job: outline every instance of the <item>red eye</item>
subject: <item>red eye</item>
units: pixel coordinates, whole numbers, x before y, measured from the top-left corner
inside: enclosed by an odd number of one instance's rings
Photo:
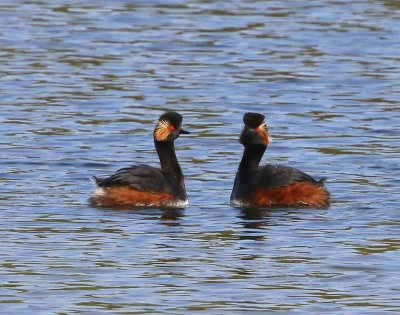
[[[254,130],[258,133],[260,132],[260,128],[258,127]]]
[[[169,125],[169,129],[172,131],[176,130],[174,129],[176,128],[172,125]]]

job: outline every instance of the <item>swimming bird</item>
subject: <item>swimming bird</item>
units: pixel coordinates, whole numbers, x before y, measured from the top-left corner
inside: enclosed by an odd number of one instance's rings
[[[179,113],[173,112],[167,112],[162,114],[157,123],[153,134],[155,147],[159,157],[161,169],[146,165],[136,165],[120,169],[114,174],[106,178],[91,177],[96,186],[96,188],[90,200],[95,206],[122,206],[126,205],[142,207],[157,207],[180,208],[184,207],[188,205],[188,199],[185,187],[183,174],[175,153],[174,142],[181,134],[188,134],[189,132],[181,128],[183,118]]]
[[[299,170],[291,167],[267,164],[266,166],[259,167],[260,162],[267,147],[271,143],[271,138],[266,124],[264,115],[257,113],[247,113],[243,115],[244,128],[240,136],[240,142],[244,147],[244,151],[235,179],[233,188],[230,199],[232,204],[236,206],[249,207],[307,207],[324,208],[330,205],[330,195],[324,186],[325,178],[318,180]]]

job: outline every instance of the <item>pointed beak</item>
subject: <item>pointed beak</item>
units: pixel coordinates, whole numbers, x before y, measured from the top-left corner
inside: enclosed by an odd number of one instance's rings
[[[190,132],[183,129],[180,129],[180,132],[178,133],[183,134],[190,134]]]

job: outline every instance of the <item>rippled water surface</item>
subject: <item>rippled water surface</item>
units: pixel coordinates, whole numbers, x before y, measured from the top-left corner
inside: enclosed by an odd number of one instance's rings
[[[398,1],[357,0],[353,1],[235,1],[163,1],[26,1],[0,2],[0,184],[0,314],[267,314],[379,314],[400,312],[399,258],[400,236],[399,182],[400,170],[400,5]],[[331,207],[325,210],[305,209],[246,210],[230,207],[229,197],[242,149],[237,140],[242,126],[242,116],[247,110],[265,113],[273,140],[262,161],[297,167],[318,178],[325,176],[333,199]],[[157,117],[166,110],[175,110],[184,115],[184,127],[193,133],[176,140],[177,154],[186,177],[190,206],[183,210],[138,209],[122,210],[92,208],[87,201],[93,188],[88,178],[92,175],[104,175],[134,163],[159,164],[153,145],[152,133]]]

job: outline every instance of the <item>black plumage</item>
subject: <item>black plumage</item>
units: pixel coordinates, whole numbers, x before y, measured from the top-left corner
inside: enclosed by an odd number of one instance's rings
[[[280,166],[269,164],[265,166],[258,169],[256,180],[257,187],[268,188],[274,188],[286,186],[293,184],[297,182],[309,182],[315,184],[322,184],[326,179],[325,177],[318,181],[309,175],[297,169],[291,167],[285,166]]]
[[[169,183],[168,177],[159,169],[146,165],[135,165],[133,166],[119,169],[116,173],[106,178],[102,179],[95,177],[94,178],[98,187],[112,187],[125,186],[142,191],[157,192],[164,192],[173,193],[173,187]]]

